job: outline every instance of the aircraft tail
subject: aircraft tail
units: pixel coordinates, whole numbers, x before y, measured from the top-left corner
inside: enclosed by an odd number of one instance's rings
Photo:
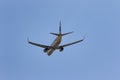
[[[74,31],[62,34],[62,36],[73,33],[73,32]]]
[[[59,34],[62,34],[61,27],[61,21],[60,19],[59,28]]]
[[[64,33],[62,34],[61,26],[61,22],[60,20],[59,27],[59,34],[57,33],[49,33],[57,36],[62,35],[63,36],[74,32],[72,31],[73,32]]]

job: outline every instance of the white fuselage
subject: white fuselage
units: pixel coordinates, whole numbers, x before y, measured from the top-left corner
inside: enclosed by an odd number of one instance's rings
[[[52,46],[47,52],[48,55],[51,55],[58,47],[61,42],[62,38],[62,36],[60,34],[54,41],[51,45]]]

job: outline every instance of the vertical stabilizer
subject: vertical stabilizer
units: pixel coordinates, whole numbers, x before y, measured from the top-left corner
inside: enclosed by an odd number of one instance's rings
[[[61,35],[62,36],[72,33],[73,33],[73,31],[71,32],[63,33],[62,35],[61,25],[61,21],[60,19],[59,26],[59,33],[50,33],[57,36]]]
[[[62,34],[61,29],[61,21],[60,19],[59,28],[59,34]]]

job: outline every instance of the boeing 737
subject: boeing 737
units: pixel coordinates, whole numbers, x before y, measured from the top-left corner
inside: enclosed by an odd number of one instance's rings
[[[64,33],[64,35],[61,31],[61,22],[60,20],[59,27],[59,33],[49,33],[54,35],[58,36],[57,37],[50,46],[36,43],[32,42],[28,40],[28,43],[36,46],[44,48],[43,52],[44,50],[45,54],[46,52],[49,57],[54,51],[58,49],[60,52],[64,50],[64,46],[65,47],[78,43],[83,41],[84,39],[84,38],[80,40],[70,43],[62,45],[60,45],[60,44],[62,40],[62,36],[72,33],[74,32],[72,32]]]

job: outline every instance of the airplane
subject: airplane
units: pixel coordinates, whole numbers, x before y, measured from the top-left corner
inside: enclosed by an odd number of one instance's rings
[[[45,54],[46,52],[49,57],[54,51],[58,49],[61,53],[64,49],[64,47],[65,47],[78,43],[83,41],[84,39],[84,38],[80,40],[73,42],[67,44],[61,45],[60,44],[62,40],[62,36],[64,36],[68,34],[73,33],[73,32],[62,33],[61,28],[61,22],[60,20],[59,27],[59,33],[49,33],[54,35],[58,36],[57,37],[50,46],[36,43],[29,41],[29,40],[28,38],[28,43],[36,46],[44,48],[43,52],[44,50]]]

